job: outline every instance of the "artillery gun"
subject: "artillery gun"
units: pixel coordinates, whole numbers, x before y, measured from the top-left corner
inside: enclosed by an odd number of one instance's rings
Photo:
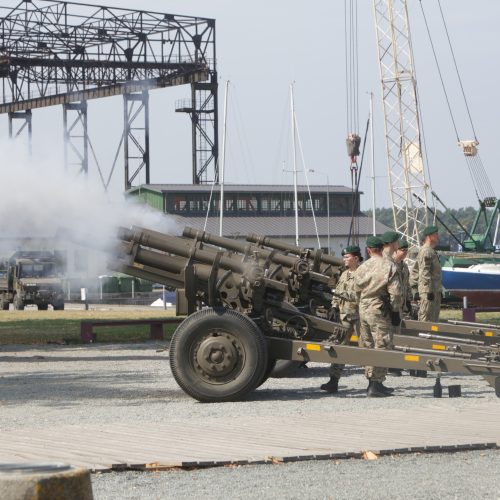
[[[425,371],[465,373],[484,376],[500,398],[500,331],[486,337],[466,326],[449,325],[463,330],[459,334],[447,333],[446,326],[420,325],[403,326],[396,337],[394,350],[375,350],[342,344],[347,331],[341,324],[329,320],[325,315],[340,268],[340,259],[294,247],[262,237],[249,236],[253,241],[247,244],[187,228],[181,238],[138,227],[120,229],[118,255],[112,263],[113,268],[137,277],[149,279],[177,290],[177,314],[189,315],[174,332],[170,347],[170,365],[175,379],[186,393],[202,402],[234,401],[243,398],[266,380],[277,360],[380,366]]]

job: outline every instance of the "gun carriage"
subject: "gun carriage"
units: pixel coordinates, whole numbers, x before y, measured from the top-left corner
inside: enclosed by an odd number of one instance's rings
[[[368,365],[434,372],[453,372],[484,376],[500,398],[500,333],[498,329],[441,323],[433,324],[403,320],[394,341],[394,350],[377,350],[342,344],[348,330],[329,318],[331,298],[342,266],[341,259],[316,251],[311,251],[262,236],[249,235],[245,243],[186,227],[181,238],[138,227],[120,229],[118,254],[110,267],[134,276],[151,280],[175,289],[177,315],[188,315],[174,333],[170,347],[170,364],[174,378],[186,393],[202,402],[231,401],[241,399],[260,385],[268,378],[277,360]]]

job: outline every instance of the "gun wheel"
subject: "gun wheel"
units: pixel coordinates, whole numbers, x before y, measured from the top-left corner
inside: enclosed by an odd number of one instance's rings
[[[202,402],[221,402],[241,399],[263,382],[267,374],[268,368],[267,344],[264,335],[251,319],[233,310],[224,308],[208,308],[191,315],[178,327],[173,336],[170,347],[170,364],[174,378],[183,390],[192,397]]]

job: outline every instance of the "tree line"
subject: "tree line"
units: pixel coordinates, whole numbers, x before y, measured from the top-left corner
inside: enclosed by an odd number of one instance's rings
[[[453,218],[453,216],[469,231],[470,231],[476,217],[478,208],[470,206],[457,209],[449,209],[448,211],[436,210],[438,216],[456,237],[462,242],[465,237],[464,232]],[[377,221],[393,229],[393,213],[392,208],[377,208],[375,211],[375,217]],[[440,230],[440,244],[446,246],[450,245],[454,250],[456,246],[455,241],[438,221],[434,221]],[[478,228],[479,232],[484,231],[485,227],[480,224]],[[367,216],[372,216],[372,210],[365,211]],[[430,218],[433,215],[429,214]]]

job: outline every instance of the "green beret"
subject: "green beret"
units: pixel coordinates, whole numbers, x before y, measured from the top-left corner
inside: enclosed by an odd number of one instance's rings
[[[408,241],[404,239],[401,239],[400,241],[399,248],[402,249],[407,249],[409,248]]]
[[[379,249],[382,248],[383,244],[381,240],[381,239],[376,236],[369,236],[366,241],[366,246],[369,248],[375,248]]]
[[[380,238],[383,244],[388,244],[393,243],[399,240],[400,236],[397,232],[391,231],[387,231]]]
[[[355,245],[353,245],[347,247],[342,250],[342,255],[349,254],[361,254],[361,250],[359,246]]]
[[[425,237],[438,232],[438,227],[434,225],[430,225],[425,228],[422,233],[422,238],[426,238]]]

